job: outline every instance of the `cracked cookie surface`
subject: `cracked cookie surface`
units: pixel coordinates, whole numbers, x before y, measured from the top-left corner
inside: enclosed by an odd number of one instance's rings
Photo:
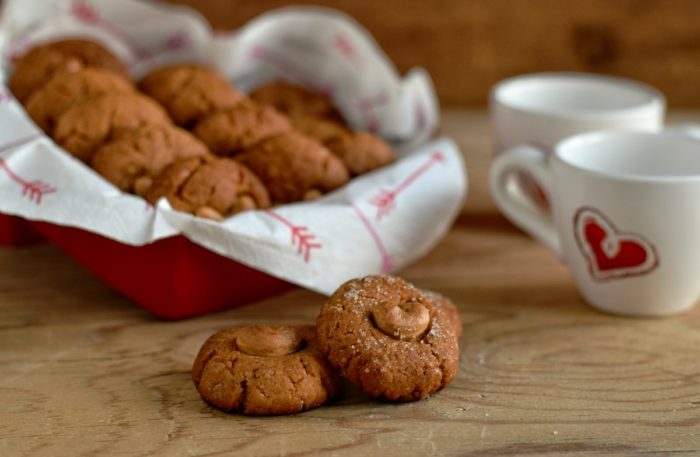
[[[95,153],[92,159],[92,168],[122,190],[143,196],[150,187],[150,183],[169,165],[175,161],[195,157],[207,156],[209,152],[204,144],[185,130],[169,125],[149,125],[137,129],[124,131],[115,135],[112,140],[99,148]]]
[[[389,276],[370,276],[345,282],[325,303],[317,320],[319,346],[330,362],[342,375],[369,395],[397,401],[412,401],[424,398],[449,384],[457,374],[459,351],[454,322],[432,302],[429,296],[401,278]]]
[[[343,123],[342,117],[329,98],[322,94],[295,84],[280,81],[260,86],[249,94],[250,98],[259,103],[271,106],[275,108],[279,111],[292,117],[303,116],[313,116],[331,119],[339,123]]]
[[[58,144],[80,160],[89,163],[96,149],[120,131],[134,129],[148,125],[170,125],[170,120],[165,111],[152,99],[136,93],[127,94],[107,94],[85,100],[72,106],[58,118],[54,132],[54,139]]]
[[[51,135],[58,118],[72,106],[84,100],[108,93],[128,93],[136,91],[130,82],[117,74],[103,69],[87,67],[72,73],[59,73],[49,80],[46,84],[31,95],[26,104],[27,112],[40,128]]]
[[[287,118],[272,107],[258,104],[250,100],[246,100],[228,109],[215,112],[204,117],[196,126],[192,133],[205,143],[214,154],[225,156],[232,156],[245,151],[267,138],[291,130],[291,126]]]
[[[193,381],[203,401],[226,412],[239,412],[249,415],[273,415],[292,414],[319,407],[337,395],[339,388],[339,380],[318,350],[314,326],[305,325],[253,325],[235,327],[215,333],[204,343],[195,360],[192,371]]]
[[[46,43],[33,47],[16,61],[8,85],[15,97],[23,104],[38,89],[48,82],[55,75],[61,73],[73,73],[85,67],[100,68],[118,74],[125,79],[129,79],[129,73],[125,65],[113,54],[97,42],[83,39],[65,39]]]
[[[352,176],[360,175],[393,162],[396,158],[390,146],[379,137],[368,132],[352,131],[334,122],[320,118],[308,116],[293,118],[293,127],[302,133],[320,142],[325,146],[335,155],[341,159]]]
[[[146,76],[139,82],[139,89],[160,103],[167,111],[175,123],[186,128],[192,127],[196,122],[205,116],[219,110],[231,108],[241,101],[243,97],[223,76],[213,69],[205,66],[190,64],[176,64],[157,69]]]
[[[320,143],[297,132],[288,132],[264,140],[248,151],[239,155],[235,159],[245,165],[258,176],[268,190],[273,203],[286,203],[312,199],[324,193],[329,192],[347,183],[350,177],[343,163]]]
[[[247,210],[270,207],[269,196],[264,186],[252,172],[243,165],[231,159],[212,157],[199,157],[177,161],[167,167],[154,180],[152,185],[146,194],[146,199],[154,205],[164,195],[172,207],[178,210],[192,213],[198,216],[216,220],[220,220],[229,215]]]

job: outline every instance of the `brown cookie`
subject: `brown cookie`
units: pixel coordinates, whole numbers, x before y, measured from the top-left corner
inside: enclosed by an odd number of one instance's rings
[[[459,350],[453,322],[421,291],[401,278],[388,276],[369,276],[345,282],[325,303],[317,320],[319,346],[330,362],[345,377],[372,397],[382,397],[389,400],[412,401],[424,398],[444,387],[456,377],[458,365]]]
[[[339,390],[339,381],[317,348],[314,326],[253,325],[236,327],[218,332],[208,339],[198,353],[192,371],[194,384],[205,402],[226,412],[238,411],[248,415],[272,415],[293,414],[318,407],[335,397]]]
[[[128,80],[117,74],[103,69],[85,67],[73,73],[58,73],[28,98],[26,105],[27,112],[39,127],[50,135],[52,134],[56,120],[73,105],[87,99],[100,95],[110,93],[125,93],[134,92],[135,89]]]
[[[334,122],[309,116],[293,118],[293,124],[294,128],[306,135],[319,141],[343,161],[352,176],[363,174],[390,163],[396,159],[390,146],[378,137],[368,132],[353,132]]]
[[[292,117],[303,116],[313,116],[331,119],[342,124],[344,120],[327,96],[295,84],[280,81],[259,87],[250,94],[250,98],[259,103],[269,105],[286,114]]]
[[[459,311],[455,304],[447,297],[436,292],[428,290],[421,290],[433,304],[438,311],[444,313],[447,319],[450,323],[458,339],[460,340],[463,332],[463,327]]]
[[[25,103],[34,92],[45,84],[57,73],[74,73],[84,67],[100,68],[117,74],[128,80],[130,75],[124,64],[112,53],[96,42],[83,39],[64,39],[43,44],[32,48],[15,62],[13,72],[9,81],[9,88],[20,102]]]
[[[192,126],[200,119],[207,115],[219,110],[231,108],[243,99],[242,95],[220,74],[213,69],[202,66],[190,64],[175,64],[155,70],[141,80],[139,87],[142,91],[156,100],[164,106],[175,123],[188,128]]]
[[[231,159],[201,157],[177,161],[168,167],[157,177],[146,194],[146,199],[154,205],[162,196],[166,196],[172,207],[178,210],[192,213],[198,216],[218,220],[228,215],[252,209],[269,207],[270,201],[266,189],[253,173],[244,166]]]
[[[61,146],[79,159],[89,163],[95,150],[121,130],[135,129],[147,125],[170,125],[170,120],[165,111],[156,103],[152,99],[136,93],[128,94],[106,94],[85,100],[72,106],[58,118],[54,132],[54,140]]]
[[[393,162],[395,160],[395,156],[390,146],[378,137],[368,132],[353,132],[348,135],[339,136],[327,142],[326,146],[337,156],[341,159],[353,176],[360,175],[368,172]]]
[[[301,133],[314,139],[325,145],[331,141],[338,137],[350,135],[351,131],[340,124],[320,117],[305,115],[291,118],[293,128]]]
[[[193,157],[205,156],[209,154],[206,146],[188,132],[177,127],[169,125],[149,125],[133,130],[128,130],[117,133],[110,142],[104,144],[94,154],[91,166],[99,173],[122,190],[143,196],[150,187],[152,180],[164,170],[167,166],[176,161]]]
[[[205,143],[214,154],[229,156],[237,154],[250,148],[266,138],[291,130],[291,126],[287,118],[271,107],[250,101],[244,101],[231,108],[210,114],[203,118],[196,126],[193,133]]]
[[[250,150],[237,156],[236,159],[252,170],[265,185],[274,203],[285,203],[310,199],[331,191],[347,183],[349,175],[342,162],[319,143],[297,132],[289,132],[266,139]]]

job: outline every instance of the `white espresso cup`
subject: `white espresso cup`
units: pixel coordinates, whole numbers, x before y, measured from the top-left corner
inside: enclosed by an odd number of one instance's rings
[[[677,132],[602,131],[577,135],[557,144],[550,158],[539,149],[527,146],[518,147],[497,157],[492,166],[490,180],[491,193],[498,207],[510,220],[557,253],[568,266],[583,297],[592,305],[602,310],[622,314],[655,316],[675,314],[691,308],[700,295],[700,140]],[[551,213],[533,204],[513,182],[520,172],[532,177],[551,201]]]
[[[547,155],[560,140],[579,133],[608,129],[629,129],[651,131],[659,130],[663,127],[665,108],[665,98],[660,92],[652,87],[635,81],[614,77],[584,73],[538,73],[511,78],[498,83],[492,90],[490,100],[490,110],[493,140],[496,155],[521,145],[531,145],[539,148]],[[518,183],[540,207],[546,207],[547,203],[540,190],[527,178],[519,178]]]

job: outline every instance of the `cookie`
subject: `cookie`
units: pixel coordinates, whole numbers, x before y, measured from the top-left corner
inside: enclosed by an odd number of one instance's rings
[[[139,88],[164,106],[175,123],[188,128],[192,127],[197,121],[208,114],[234,106],[244,98],[221,74],[208,67],[191,64],[175,64],[155,70],[142,79],[139,84]]]
[[[249,94],[250,98],[259,103],[269,105],[275,108],[279,111],[292,117],[303,116],[312,116],[326,118],[342,123],[343,119],[328,97],[320,93],[315,92],[299,85],[280,81],[259,87]]]
[[[395,156],[390,146],[380,138],[368,132],[353,132],[334,122],[309,116],[303,116],[293,119],[293,127],[304,134],[321,142],[334,154],[341,159],[352,176],[363,174],[388,164],[395,160]]]
[[[26,106],[27,113],[41,129],[51,135],[57,119],[73,105],[87,99],[110,93],[125,93],[134,92],[135,90],[128,80],[117,74],[103,69],[86,67],[72,73],[58,73],[43,86],[33,93],[27,101]]]
[[[345,282],[325,303],[317,320],[317,330],[320,348],[329,361],[342,375],[369,395],[395,401],[412,401],[424,398],[449,384],[456,376],[458,365],[459,350],[453,322],[427,295],[401,278],[388,276],[369,276]]]
[[[154,179],[153,184],[146,194],[146,199],[154,205],[163,195],[167,198],[171,206],[180,211],[189,212],[201,217],[217,220],[221,220],[227,215],[258,208],[266,208],[270,206],[270,199],[264,186],[253,173],[244,166],[232,159],[200,157],[175,162]]]
[[[353,176],[360,175],[384,166],[395,161],[395,156],[390,146],[378,137],[368,132],[353,132],[348,135],[338,136],[328,141],[325,146],[341,159]]]
[[[73,73],[85,67],[100,68],[114,73],[128,80],[129,74],[125,65],[112,53],[96,42],[83,39],[65,39],[47,43],[34,47],[14,62],[14,68],[8,84],[11,91],[20,102],[25,103],[33,93],[45,84],[55,75],[59,73]]]
[[[167,114],[159,105],[149,98],[135,93],[129,94],[107,94],[85,100],[72,106],[58,118],[54,132],[54,140],[62,147],[81,160],[89,163],[95,150],[121,130],[135,129],[147,125],[170,125],[170,120]]]
[[[198,353],[192,371],[193,381],[203,400],[210,405],[227,412],[241,412],[248,415],[272,415],[293,414],[318,407],[335,397],[339,390],[339,381],[317,348],[314,326],[253,325],[236,327],[218,332],[208,339]]]
[[[351,135],[350,131],[342,125],[324,118],[306,115],[291,118],[293,128],[303,134],[316,140],[325,145],[336,138],[342,136]]]
[[[162,172],[167,166],[176,161],[189,158],[207,156],[209,152],[205,145],[188,132],[177,127],[169,125],[149,125],[133,130],[128,130],[117,133],[110,142],[104,144],[94,154],[91,166],[101,175],[125,192],[133,192],[144,197],[154,178]]]
[[[245,165],[261,179],[267,189],[274,203],[286,203],[310,199],[331,191],[347,183],[350,177],[342,162],[319,143],[297,132],[289,132],[266,139],[250,150],[237,156],[236,159]]]
[[[218,155],[231,156],[247,150],[266,138],[291,130],[291,125],[287,118],[271,107],[250,101],[244,101],[231,108],[210,114],[203,118],[196,126],[193,133],[205,143],[211,151]]]
[[[459,311],[455,304],[447,297],[436,292],[424,289],[422,291],[426,296],[440,312],[444,313],[446,317],[453,329],[458,340],[461,339],[463,331],[463,327]]]

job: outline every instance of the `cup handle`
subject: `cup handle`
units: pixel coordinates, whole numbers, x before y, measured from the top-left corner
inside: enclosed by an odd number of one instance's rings
[[[539,209],[534,202],[515,185],[515,178],[520,171],[534,179],[550,200],[552,193],[551,174],[546,155],[538,148],[528,145],[520,145],[507,150],[496,157],[490,171],[490,191],[497,207],[508,219],[534,238],[547,246],[561,258],[561,245],[552,216]]]

